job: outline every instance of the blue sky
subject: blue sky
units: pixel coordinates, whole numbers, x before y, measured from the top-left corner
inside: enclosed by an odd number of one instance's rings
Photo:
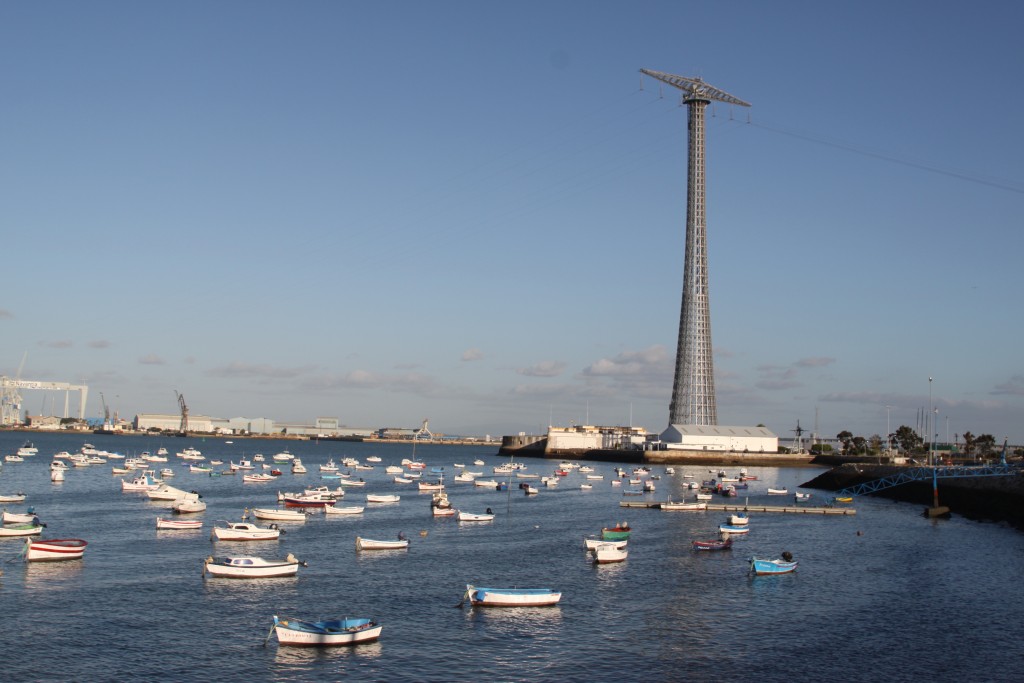
[[[0,116],[4,293],[0,306],[0,373],[30,379],[89,383],[89,417],[101,415],[98,392],[121,414],[176,411],[175,389],[185,394],[193,413],[300,421],[332,415],[351,427],[416,426],[426,417],[436,432],[499,435],[576,422],[666,427],[680,304],[685,229],[686,109],[639,68],[698,77],[754,105],[748,110],[715,105],[708,118],[708,218],[710,286],[719,424],[764,424],[785,437],[797,423],[831,436],[844,429],[866,436],[915,422],[932,395],[940,438],[969,431],[1024,443],[1024,363],[1019,349],[1024,161],[1020,119],[1024,56],[1017,33],[1024,10],[1018,3],[602,2],[179,2],[41,2],[0,4]],[[42,393],[25,392],[28,410],[50,412]]]

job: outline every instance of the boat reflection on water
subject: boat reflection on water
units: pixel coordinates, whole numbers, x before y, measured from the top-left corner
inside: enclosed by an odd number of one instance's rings
[[[480,628],[486,628],[488,636],[498,637],[520,635],[527,631],[535,645],[548,638],[558,639],[562,626],[561,606],[557,605],[551,606],[527,607],[475,607],[464,610],[464,618]]]
[[[25,588],[30,591],[41,590],[49,591],[64,589],[74,590],[77,586],[79,581],[72,581],[81,577],[84,564],[82,560],[74,560],[63,562],[24,562],[25,578]]]
[[[266,610],[267,595],[273,595],[275,601],[294,601],[298,599],[300,582],[297,575],[283,577],[244,579],[217,579],[201,580],[203,593],[210,598],[228,600],[234,605],[243,606],[249,608]]]
[[[383,644],[380,640],[337,647],[293,647],[276,645],[276,638],[272,637],[267,647],[275,646],[277,650],[274,660],[276,664],[287,667],[302,667],[317,665],[317,671],[323,671],[318,667],[325,662],[340,662],[351,661],[354,667],[360,666],[360,660],[379,658],[383,652]],[[340,681],[346,673],[355,674],[359,672],[332,669],[331,677]],[[274,671],[286,681],[286,670]]]

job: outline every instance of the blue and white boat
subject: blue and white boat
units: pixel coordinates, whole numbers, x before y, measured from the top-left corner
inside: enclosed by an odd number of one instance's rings
[[[467,584],[464,602],[467,598],[472,606],[518,607],[529,606],[548,606],[557,604],[561,597],[561,593],[547,588],[482,588]]]
[[[749,526],[744,526],[728,524],[722,524],[719,528],[720,533],[733,535],[738,534],[745,534],[749,533]]]
[[[765,575],[769,575],[782,574],[794,572],[797,567],[798,563],[794,561],[778,560],[771,560],[751,558],[750,563],[750,572],[758,576]]]
[[[367,618],[351,618],[314,622],[291,619],[281,619],[274,615],[274,629],[280,645],[303,646],[331,646],[352,645],[357,643],[374,641],[380,637],[382,626]]]

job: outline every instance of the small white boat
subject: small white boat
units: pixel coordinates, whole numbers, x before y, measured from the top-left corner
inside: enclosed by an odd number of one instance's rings
[[[807,493],[795,492],[795,502],[805,502],[810,500],[812,494]]]
[[[37,520],[34,522],[23,523],[11,525],[7,525],[0,527],[0,537],[12,537],[38,535],[42,533],[43,526]]]
[[[159,530],[189,530],[198,529],[202,527],[203,522],[199,520],[181,520],[157,518],[155,527]]]
[[[594,487],[590,484],[581,484],[580,487],[581,490],[590,490]]]
[[[38,522],[38,517],[31,506],[25,513],[14,513],[4,510],[2,513],[2,520],[3,524],[24,524]]]
[[[355,544],[357,550],[383,550],[406,549],[410,546],[408,539],[401,539],[392,541],[368,539],[360,537],[356,537]]]
[[[604,475],[589,475],[589,474],[585,477],[589,480],[602,480],[604,479]]]
[[[150,500],[175,501],[184,497],[189,492],[166,484],[160,484],[157,488],[144,491]]]
[[[745,513],[738,514],[734,514],[730,515],[729,520],[729,524],[733,526],[744,526],[749,523],[749,519]]]
[[[481,487],[496,488],[499,483],[495,480],[485,480],[475,479],[473,483],[476,486]]]
[[[24,458],[22,456],[14,454],[15,455],[9,455],[5,456],[5,461],[8,462],[19,463],[24,462]]]
[[[466,472],[462,472],[454,477],[455,482],[471,482],[475,480],[475,478],[473,475]]]
[[[57,468],[51,470],[50,477],[52,482],[63,482],[65,479],[65,469]]]
[[[393,483],[404,484],[412,483],[414,480],[410,478],[401,476],[393,476]]]
[[[480,459],[476,459],[473,464],[476,466],[482,466],[486,463],[484,461]]]
[[[712,499],[712,494],[708,493],[697,493],[695,497],[699,501],[707,501]]]
[[[467,513],[462,511],[458,511],[458,520],[461,522],[483,522],[492,521],[494,518],[494,514],[489,511],[483,514],[479,514]]]
[[[402,467],[390,465],[392,466],[386,466],[385,471],[386,473],[394,475],[403,473],[405,471]]]
[[[303,509],[277,509],[253,508],[251,512],[257,519],[268,520],[296,522],[306,522],[307,516]]]
[[[182,498],[174,502],[171,507],[172,511],[179,514],[199,513],[206,510],[207,504],[201,498],[200,494],[193,492],[185,494]]]
[[[218,558],[208,557],[204,562],[204,572],[216,577],[245,579],[250,578],[269,578],[291,576],[295,575],[300,564],[306,564],[299,561],[293,554],[289,553],[284,561],[269,561],[261,557],[249,556],[237,556]]]
[[[329,516],[338,515],[350,515],[359,514],[364,512],[364,506],[346,506],[342,507],[334,506],[329,506],[324,508],[325,514]]]
[[[0,503],[21,502],[25,501],[25,494],[20,492],[15,494],[0,495]]]
[[[339,470],[338,466],[334,462],[332,457],[326,464],[319,465],[319,471],[324,472],[336,472]],[[398,471],[401,471],[400,467]]]
[[[627,558],[628,554],[628,550],[624,547],[617,547],[612,543],[606,543],[597,544],[591,551],[597,564],[605,564],[621,562]]]
[[[400,501],[400,495],[382,494],[367,494],[366,499],[368,503],[395,503]]]
[[[212,536],[221,541],[241,541],[274,540],[278,539],[281,531],[274,526],[268,527],[262,527],[246,522],[226,522],[227,527],[214,527]]]
[[[788,494],[788,489],[784,488],[768,488],[766,492],[770,495],[784,495]]]
[[[509,588],[481,588],[467,585],[464,600],[468,599],[473,606],[516,607],[533,606],[545,606],[558,604],[562,593],[547,589]]]
[[[235,470],[251,470],[255,468],[250,461],[245,459],[241,459],[237,464],[233,461],[229,461],[229,465],[230,469]]]
[[[377,463],[381,462],[381,458],[378,456],[373,455],[366,457],[366,462],[372,462]]]
[[[174,471],[170,468],[162,468],[161,471],[161,477],[166,478],[175,476]]]
[[[368,619],[360,618],[349,618],[337,620],[310,622],[292,619],[280,619],[274,615],[274,628],[280,645],[301,646],[341,646],[373,641],[380,637],[382,626]]]
[[[338,481],[341,486],[361,487],[365,486],[366,482],[361,479],[357,480],[345,479],[344,478]]]
[[[35,540],[26,539],[25,559],[30,562],[43,561],[58,561],[80,559],[83,555],[88,542],[81,539],[39,539]]]
[[[126,480],[121,480],[122,491],[129,492],[144,492],[158,489],[162,484],[156,481],[151,474],[146,474],[130,481]]]
[[[299,458],[294,458],[292,461],[291,470],[293,474],[304,474],[308,471]]]
[[[286,450],[278,453],[273,456],[273,460],[276,462],[286,462],[294,459],[294,455]]]
[[[598,538],[584,538],[585,549],[589,551],[601,545],[609,544],[619,549],[627,547],[628,539],[612,540],[605,540]]]
[[[261,454],[258,453],[253,456],[252,461],[255,462],[263,462],[265,461],[265,457]]]
[[[719,532],[723,534],[740,535],[749,533],[749,527],[744,525],[743,526],[737,525],[720,525]]]
[[[243,481],[245,482],[256,483],[272,481],[274,478],[272,475],[263,473],[257,473],[253,474],[247,474],[243,475]]]

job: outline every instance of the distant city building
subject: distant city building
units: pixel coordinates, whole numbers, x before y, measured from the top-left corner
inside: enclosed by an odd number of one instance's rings
[[[148,431],[153,430],[178,432],[181,426],[181,414],[136,414],[131,426],[137,431]],[[188,419],[188,427],[190,432],[207,433],[214,433],[213,418],[206,416],[189,414]]]

